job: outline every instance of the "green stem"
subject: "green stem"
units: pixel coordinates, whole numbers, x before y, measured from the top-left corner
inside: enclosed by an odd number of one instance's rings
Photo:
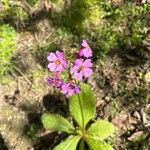
[[[79,103],[81,112],[82,118],[82,131],[84,136],[84,130],[85,132],[84,125],[84,118],[82,106],[81,101],[79,94],[78,93]]]

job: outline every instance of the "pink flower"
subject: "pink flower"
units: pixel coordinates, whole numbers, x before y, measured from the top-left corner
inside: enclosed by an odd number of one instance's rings
[[[61,90],[62,93],[68,95],[66,96],[71,96],[75,94],[80,93],[80,89],[77,85],[70,82],[68,83],[66,83],[62,85]]]
[[[47,58],[50,63],[48,65],[48,69],[49,67],[50,71],[55,72],[60,72],[65,68],[67,68],[67,62],[65,58],[64,57],[64,53],[57,50],[56,53],[50,52],[49,56]]]
[[[82,47],[79,51],[79,56],[82,57],[82,56],[88,58],[92,56],[92,51],[86,40],[83,40],[81,46],[82,44]]]
[[[53,77],[55,78],[50,77],[46,77],[46,81],[49,82],[47,83],[57,88],[61,88],[62,84],[63,84],[62,80],[58,79],[60,78]]]
[[[84,76],[86,78],[90,76],[91,76],[92,72],[91,66],[92,67],[91,59],[85,59],[87,60],[80,59],[76,59],[75,63],[74,61],[74,66],[71,68],[70,73],[73,74],[73,77],[78,80],[82,80]]]

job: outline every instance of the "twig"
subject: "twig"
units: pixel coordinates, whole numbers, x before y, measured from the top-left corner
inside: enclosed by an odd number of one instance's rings
[[[31,81],[27,78],[23,72],[17,67],[15,67],[16,71],[18,71],[24,78],[28,83],[30,85],[32,85]]]
[[[42,46],[51,35],[53,33],[50,33],[50,35],[49,33],[47,37],[46,35],[46,37],[42,42],[41,44]]]

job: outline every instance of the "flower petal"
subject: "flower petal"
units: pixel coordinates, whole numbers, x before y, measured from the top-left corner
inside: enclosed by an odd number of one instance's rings
[[[47,58],[49,61],[56,61],[57,59],[56,55],[54,54],[56,53],[50,52]]]
[[[63,59],[64,57],[64,53],[60,51],[57,50],[56,52],[56,56],[60,59]]]
[[[86,47],[90,47],[89,46],[86,40],[84,39],[83,38],[82,43],[81,45],[86,48]]]
[[[72,96],[74,93],[75,95],[75,93],[74,89],[69,89],[68,94],[68,96]]]
[[[80,49],[79,53],[80,57],[84,56],[84,57],[88,58],[92,56],[92,52],[91,49],[85,48],[81,48],[83,49]]]
[[[67,68],[68,66],[68,62],[67,61],[63,59],[64,60],[60,60],[64,68]]]
[[[51,71],[55,71],[56,67],[57,67],[55,63],[50,63],[49,62],[48,67],[50,70]]]
[[[81,51],[83,51],[83,55],[87,58],[91,57],[92,56],[92,52],[91,49],[87,48],[85,48]]]
[[[55,71],[61,72],[63,68],[62,65],[63,64],[61,64],[57,66]]]
[[[81,66],[83,62],[83,59],[76,59],[74,63],[76,65]]]
[[[73,66],[70,70],[71,75],[72,74],[78,71],[79,67],[80,66]]]
[[[79,51],[79,55],[80,57],[84,55],[83,53],[83,49],[82,47]]]
[[[46,81],[50,84],[53,84],[54,80],[54,78],[48,77],[46,77]]]
[[[76,73],[78,72],[74,73],[74,78],[80,81],[81,79],[82,81],[82,72]]]
[[[91,59],[86,59],[83,63],[84,67],[92,67],[92,64]]]
[[[65,85],[62,85],[62,90],[60,91],[64,94],[67,94],[68,90],[68,88],[69,88],[67,84],[63,84]]]
[[[76,85],[74,91],[75,89],[75,93],[80,93],[80,88],[77,86]]]
[[[92,69],[88,68],[84,68],[83,73],[84,76],[87,77],[91,76],[92,72],[93,72]]]

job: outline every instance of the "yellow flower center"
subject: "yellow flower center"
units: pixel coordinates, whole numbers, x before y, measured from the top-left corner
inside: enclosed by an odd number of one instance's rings
[[[55,63],[57,66],[61,63],[59,59],[58,58],[55,62]]]
[[[78,70],[78,72],[83,71],[84,70],[84,66],[82,65],[81,65]]]

